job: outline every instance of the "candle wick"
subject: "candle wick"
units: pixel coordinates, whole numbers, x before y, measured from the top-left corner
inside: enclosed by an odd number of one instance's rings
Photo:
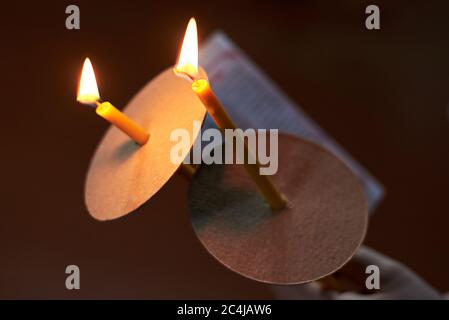
[[[189,81],[194,82],[196,79],[194,77],[187,73],[183,71],[178,70],[176,67],[174,68],[173,69],[174,73],[179,77],[186,78],[186,80],[191,80]]]

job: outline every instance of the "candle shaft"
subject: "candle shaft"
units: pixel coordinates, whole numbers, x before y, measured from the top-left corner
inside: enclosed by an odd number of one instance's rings
[[[135,141],[138,145],[143,145],[147,142],[149,138],[149,134],[141,127],[112,105],[111,103],[107,102],[97,103],[96,113],[114,125],[126,134]]]
[[[193,90],[203,103],[206,108],[208,113],[220,129],[236,129],[236,126],[221,104],[220,102],[212,90],[207,80],[201,79],[193,82],[192,87]],[[245,163],[245,168],[263,196],[272,209],[279,210],[283,208],[286,204],[286,200],[276,188],[268,176],[260,175],[259,170],[261,165],[256,157],[256,164]],[[250,151],[246,142],[243,140],[245,155],[249,155]]]

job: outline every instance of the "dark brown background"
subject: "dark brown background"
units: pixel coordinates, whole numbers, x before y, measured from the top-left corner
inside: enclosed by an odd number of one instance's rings
[[[372,219],[366,243],[409,265],[440,290],[449,290],[448,224],[449,220],[449,142],[448,92],[449,78],[448,5],[443,2],[377,1],[361,2],[349,1],[246,2],[152,1],[76,1],[81,10],[81,31],[65,30],[65,8],[69,3],[22,3],[17,1],[1,4],[1,113],[2,167],[0,231],[0,298],[266,298],[271,296],[267,286],[242,278],[221,266],[208,256],[193,235],[186,213],[186,182],[177,175],[150,202],[133,214],[114,222],[100,223],[90,218],[83,204],[83,184],[90,158],[107,125],[90,110],[74,102],[77,82],[84,57],[89,55],[94,62],[102,95],[122,107],[142,85],[166,67],[174,63],[186,23],[191,15],[198,18],[202,39],[216,29],[222,29],[296,101],[386,186],[387,196]],[[381,31],[366,31],[364,9],[370,2],[381,6]],[[76,263],[81,269],[81,291],[65,290],[65,266]]]

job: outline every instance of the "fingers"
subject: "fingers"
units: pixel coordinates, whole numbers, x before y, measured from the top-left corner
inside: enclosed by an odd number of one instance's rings
[[[395,299],[441,299],[439,293],[410,269],[402,264],[367,247],[362,247],[351,262],[350,269],[345,266],[342,270],[342,274],[349,277],[351,272],[356,272],[363,275],[364,278],[361,283],[365,284],[365,280],[368,275],[364,273],[367,265],[374,265],[378,267],[380,272],[380,290],[366,290],[363,292],[347,292],[335,296],[335,299],[341,300],[350,299],[374,300]],[[354,266],[358,266],[355,271]]]
[[[338,281],[338,286],[329,286],[329,281],[315,282],[303,285],[291,286],[272,286],[274,296],[279,299],[316,299],[325,300],[329,299],[344,300],[369,300],[404,299],[440,299],[443,297],[432,287],[411,270],[402,264],[367,247],[361,247],[353,259],[337,272],[332,275],[332,281]],[[379,269],[380,290],[368,290],[366,282],[368,275],[365,268],[370,265],[376,265]],[[335,287],[345,286],[345,292],[337,292]]]
[[[370,294],[363,294],[352,292],[347,292],[343,293],[334,295],[334,300],[389,300],[389,299],[386,295],[382,293]]]
[[[272,285],[271,287],[273,294],[276,299],[283,300],[328,300],[333,298],[332,293],[322,290],[320,285],[317,282],[308,283],[306,284],[289,286],[291,285]]]
[[[385,268],[391,268],[396,265],[400,264],[392,259],[372,249],[365,246],[361,246],[356,254],[353,258],[353,262],[363,265],[363,266],[374,265]]]
[[[367,293],[365,285],[365,281],[367,276],[366,271],[367,266],[374,265],[378,267],[381,271],[383,279],[389,282],[392,274],[396,274],[396,270],[402,268],[402,265],[370,248],[361,246],[355,256],[344,266],[340,270],[335,273],[335,277],[341,279],[341,281],[345,281],[353,284],[349,289],[352,291],[362,292]]]

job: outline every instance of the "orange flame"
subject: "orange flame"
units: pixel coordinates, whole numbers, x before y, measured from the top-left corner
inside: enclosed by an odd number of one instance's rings
[[[100,98],[96,80],[95,75],[92,64],[89,58],[86,58],[83,67],[79,84],[77,99],[78,102],[86,104],[93,104],[97,102]]]
[[[197,25],[195,19],[191,18],[188,24],[179,56],[175,69],[178,72],[186,74],[192,78],[196,79],[198,76],[198,42]]]

